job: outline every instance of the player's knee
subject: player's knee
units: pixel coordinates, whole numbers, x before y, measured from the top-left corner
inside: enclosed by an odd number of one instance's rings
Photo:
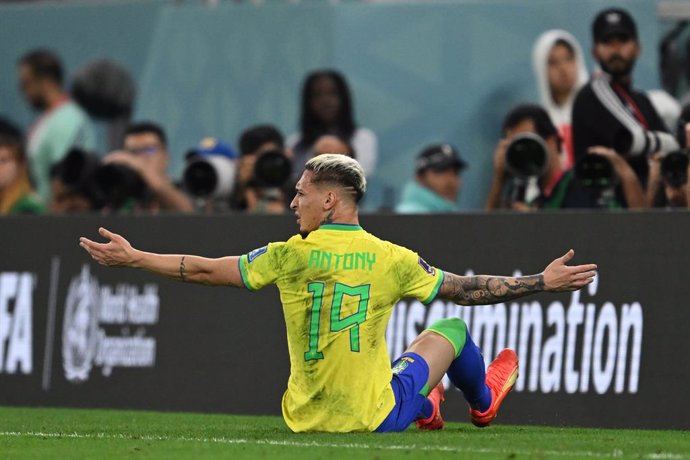
[[[467,325],[461,318],[455,317],[450,318],[445,318],[437,321],[428,327],[427,329],[432,331],[440,335],[450,342],[454,349],[455,353],[455,357],[459,356],[466,342],[467,330]]]

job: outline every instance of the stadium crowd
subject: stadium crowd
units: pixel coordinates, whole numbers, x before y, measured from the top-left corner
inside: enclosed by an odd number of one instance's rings
[[[325,153],[338,153],[356,158],[370,179],[377,167],[378,146],[376,133],[355,121],[353,99],[345,76],[336,70],[324,69],[306,75],[302,89],[298,131],[286,136],[271,124],[252,126],[240,134],[236,148],[217,138],[204,138],[186,154],[184,176],[177,182],[168,176],[169,153],[164,127],[154,121],[141,121],[125,125],[112,152],[96,154],[96,138],[88,104],[77,103],[66,87],[63,66],[54,51],[36,48],[20,58],[17,64],[19,86],[25,100],[37,113],[37,117],[25,134],[8,117],[0,116],[0,214],[83,213],[217,212],[286,213],[296,184],[309,158]],[[609,8],[598,13],[592,23],[592,53],[598,65],[589,76],[581,47],[573,35],[563,30],[545,31],[533,45],[533,67],[541,101],[517,105],[506,114],[493,156],[493,177],[485,208],[525,211],[572,208],[688,208],[690,191],[687,187],[690,105],[682,109],[667,93],[662,99],[634,89],[632,73],[641,49],[635,20],[623,9]],[[423,148],[410,168],[415,178],[405,186],[395,211],[401,213],[458,213],[457,201],[462,185],[462,175],[471,171],[458,148],[443,140]]]

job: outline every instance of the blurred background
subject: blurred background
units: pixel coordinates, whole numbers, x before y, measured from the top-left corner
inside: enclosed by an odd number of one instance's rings
[[[222,1],[117,0],[113,1],[13,1],[0,3],[0,113],[28,129],[34,116],[18,91],[15,62],[28,50],[46,46],[59,54],[69,78],[90,62],[104,57],[122,65],[131,75],[136,88],[132,120],[154,120],[166,128],[170,155],[169,173],[179,178],[184,165],[184,153],[206,135],[234,141],[244,129],[258,123],[273,123],[286,135],[298,131],[301,83],[308,71],[334,67],[347,77],[353,97],[356,121],[377,133],[379,157],[364,210],[389,209],[399,200],[403,183],[414,176],[414,156],[427,144],[443,141],[456,145],[469,165],[459,202],[460,209],[482,209],[491,179],[492,154],[504,114],[518,102],[539,101],[531,61],[532,45],[544,30],[563,27],[582,43],[588,69],[592,70],[590,21],[601,8],[615,5],[627,9],[637,21],[643,51],[633,74],[636,89],[662,88],[659,46],[665,35],[690,15],[688,2],[640,0],[619,1],[517,0],[395,1]],[[683,73],[667,89],[680,99],[687,89]],[[99,150],[106,151],[108,134],[104,122],[98,125]]]

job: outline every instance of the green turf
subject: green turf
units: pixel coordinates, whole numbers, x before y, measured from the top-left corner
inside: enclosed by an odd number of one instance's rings
[[[480,430],[467,424],[451,423],[442,432],[419,432],[412,428],[401,434],[291,434],[279,417],[260,417],[157,412],[0,407],[0,458],[90,458],[97,459],[120,458],[250,458],[269,459],[280,458],[337,460],[342,458],[375,459],[465,458],[498,459],[646,458],[653,459],[690,459],[690,432],[670,431],[617,430],[507,426],[497,425]]]

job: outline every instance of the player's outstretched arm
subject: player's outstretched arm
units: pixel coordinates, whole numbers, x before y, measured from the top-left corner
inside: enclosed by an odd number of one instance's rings
[[[593,264],[570,266],[566,264],[575,256],[572,248],[563,256],[552,261],[540,274],[518,277],[505,277],[488,275],[466,276],[461,276],[448,272],[444,272],[444,279],[439,291],[438,298],[450,300],[462,305],[480,305],[497,303],[506,301],[543,291],[556,292],[571,291],[579,289],[592,282],[596,273],[597,266]]]
[[[218,258],[207,258],[198,256],[188,255],[159,254],[141,251],[133,247],[125,238],[106,229],[101,227],[98,234],[110,241],[103,243],[97,243],[84,237],[80,237],[80,246],[86,250],[99,264],[111,267],[128,267],[145,269],[161,275],[182,281],[211,285],[218,285],[243,286],[238,263],[239,256],[233,256]]]

